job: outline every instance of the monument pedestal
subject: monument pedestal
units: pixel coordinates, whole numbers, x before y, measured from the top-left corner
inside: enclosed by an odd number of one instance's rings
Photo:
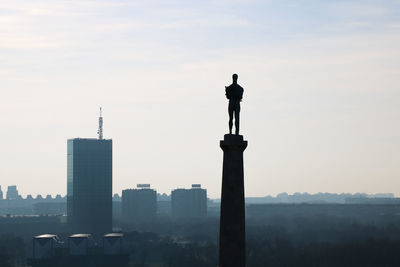
[[[223,161],[222,189],[221,198],[220,228],[219,247],[219,267],[245,267],[245,212],[244,189],[244,180],[243,153],[247,146],[247,141],[244,141],[242,135],[238,135],[226,134],[220,142],[220,146],[224,152]]]

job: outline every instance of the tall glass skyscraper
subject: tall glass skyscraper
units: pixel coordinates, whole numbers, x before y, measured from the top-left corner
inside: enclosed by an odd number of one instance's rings
[[[75,138],[67,141],[68,150],[67,159],[67,207],[68,223],[73,231],[77,233],[104,233],[112,231],[112,139],[87,139]]]

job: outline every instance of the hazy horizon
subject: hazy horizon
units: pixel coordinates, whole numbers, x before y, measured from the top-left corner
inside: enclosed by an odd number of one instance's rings
[[[324,197],[319,200],[325,200],[326,194],[330,194],[336,196],[351,194],[353,198],[359,195],[367,195],[364,197],[371,198],[388,198],[397,197],[393,193],[385,192],[369,194],[362,192],[351,193],[343,192],[339,193],[321,192],[314,193],[304,192],[295,192],[290,194],[286,192],[282,192],[275,195],[250,196],[245,196],[245,198],[253,198],[257,199],[262,198],[278,198],[282,197],[281,194],[286,194],[290,197],[296,196],[298,193],[302,196],[308,195],[309,196],[316,197],[316,195],[322,194]],[[34,195],[30,194],[21,194],[18,192],[20,196],[24,199],[29,195],[34,199],[39,195],[44,199],[50,194],[53,199],[60,194],[63,198],[68,195],[63,195],[58,193],[42,194]],[[171,192],[158,192],[157,190],[157,194],[161,195],[161,201],[163,196],[167,195],[169,197],[171,196]],[[3,192],[3,198],[5,201],[6,197],[7,188],[0,188]],[[212,197],[208,196],[209,199],[214,200],[220,200],[220,196]],[[184,187],[174,188],[177,189],[191,189],[190,185],[189,187],[182,188]],[[121,192],[116,192],[112,195],[118,194],[119,197],[122,197]],[[130,188],[123,188],[126,189],[139,189],[135,187]],[[151,189],[158,190],[155,188],[151,187]],[[331,203],[330,201],[326,203]],[[18,184],[17,189],[18,191]],[[304,202],[307,203],[307,201]],[[205,189],[207,188],[202,188]],[[336,202],[331,202],[334,203]]]
[[[0,184],[4,193],[8,185],[17,185],[21,195],[66,194],[67,138],[96,138],[99,108],[103,107],[104,137],[113,139],[113,192],[121,194],[122,189],[135,187],[140,183],[148,183],[160,193],[169,193],[173,189],[199,183],[208,190],[209,197],[216,198],[220,195],[222,168],[222,152],[218,143],[228,131],[227,101],[224,94],[224,86],[230,85],[232,73],[239,73],[238,83],[245,88],[241,116],[241,133],[248,142],[248,147],[244,153],[246,197],[273,195],[283,192],[392,193],[400,197],[400,122],[400,1],[272,1],[210,0],[198,2],[152,0],[148,1],[18,1],[0,0],[0,140],[1,152]]]

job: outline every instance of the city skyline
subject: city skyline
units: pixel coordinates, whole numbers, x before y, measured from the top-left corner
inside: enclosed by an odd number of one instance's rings
[[[315,193],[305,192],[295,192],[291,193],[285,192],[281,192],[275,195],[268,195],[270,194],[259,196],[246,196],[247,199],[263,199],[280,198],[283,196],[295,196],[316,197],[316,200],[323,199],[329,195],[337,197],[342,196],[354,198],[378,199],[386,199],[397,198],[396,194],[389,192],[384,192],[374,193],[368,194],[364,192],[358,192],[354,193],[344,192],[335,193],[329,192],[319,192]],[[45,201],[50,199],[53,200],[62,200],[66,201],[67,197],[67,194],[63,195],[58,193],[48,194],[20,194],[18,189],[15,196],[16,197],[8,198],[6,194],[11,186],[11,190],[18,188],[18,185],[12,185],[5,189],[0,189],[0,197],[3,193],[4,196],[0,200],[43,200]],[[158,191],[156,187],[151,186],[150,189],[156,191],[157,195],[157,200],[159,197],[161,201],[172,198],[171,197],[172,192],[176,190],[186,190],[187,186],[173,188],[170,192],[162,192]],[[123,191],[136,189],[141,187],[141,185],[151,185],[149,184],[137,184],[136,187],[132,186],[132,187],[123,188],[121,192],[114,192],[112,196],[113,201],[121,199]],[[221,198],[217,197],[208,197],[208,199],[213,200],[218,200]],[[199,184],[192,184],[191,186],[197,185],[202,186]]]
[[[104,137],[114,140],[113,193],[120,193],[125,188],[132,188],[138,183],[151,183],[162,193],[195,183],[202,184],[213,199],[221,193],[221,170],[222,152],[218,145],[228,131],[227,103],[224,94],[224,86],[230,85],[232,73],[239,73],[238,83],[245,88],[241,116],[241,132],[249,142],[244,160],[246,196],[260,196],[299,192],[364,192],[369,193],[390,192],[400,196],[400,170],[398,166],[400,146],[399,104],[400,60],[400,1],[310,1],[306,2],[274,1],[209,1],[198,3],[152,1],[144,2],[108,1],[43,1],[39,3],[2,1],[0,13],[0,109],[2,130],[0,136],[1,155],[0,186],[17,185],[21,195],[66,194],[66,140],[72,138],[96,138],[98,107],[104,107]]]

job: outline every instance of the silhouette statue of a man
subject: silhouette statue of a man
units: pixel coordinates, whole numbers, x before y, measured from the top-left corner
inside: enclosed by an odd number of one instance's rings
[[[233,82],[231,85],[225,87],[226,92],[226,96],[229,100],[228,110],[229,116],[229,133],[232,134],[233,120],[233,114],[235,117],[235,134],[238,135],[239,133],[239,120],[240,106],[240,102],[241,102],[244,90],[241,86],[237,84],[238,75],[237,74],[233,74],[232,76]]]

